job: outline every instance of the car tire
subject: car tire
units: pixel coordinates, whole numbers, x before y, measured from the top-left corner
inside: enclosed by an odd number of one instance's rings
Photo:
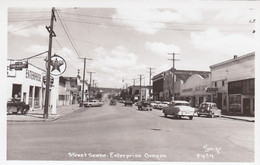
[[[200,117],[202,115],[199,114],[196,116]]]
[[[164,113],[164,117],[167,117],[167,115],[168,114]]]
[[[193,118],[193,116],[189,116],[189,119],[192,120]]]

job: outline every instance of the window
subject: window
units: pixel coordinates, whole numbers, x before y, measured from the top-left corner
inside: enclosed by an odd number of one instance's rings
[[[225,81],[223,79],[222,84],[223,88],[225,85]]]
[[[217,87],[217,82],[215,82],[215,87]]]

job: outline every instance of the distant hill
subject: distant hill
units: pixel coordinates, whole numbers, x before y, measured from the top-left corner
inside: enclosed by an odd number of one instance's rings
[[[117,89],[117,88],[115,89],[115,88],[105,88],[105,87],[98,87],[97,89],[100,91],[102,91],[102,93],[115,93],[115,92],[118,93],[118,92],[121,92],[121,89]],[[96,89],[96,88],[95,89]]]

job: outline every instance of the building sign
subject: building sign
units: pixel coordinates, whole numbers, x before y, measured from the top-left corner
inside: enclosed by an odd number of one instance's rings
[[[35,72],[27,69],[26,72],[26,78],[41,82],[41,74]]]
[[[195,89],[195,91],[205,91],[206,87],[207,86],[196,86]]]
[[[62,57],[57,55],[53,55],[51,58],[50,69],[50,74],[57,76],[63,74],[65,72],[66,68],[66,62]],[[46,70],[48,65],[48,63],[46,61]]]
[[[26,61],[21,61],[17,62],[10,64],[9,68],[10,66],[10,69],[21,70],[24,68],[28,68],[28,62]]]
[[[218,88],[208,88],[207,87],[206,92],[211,93],[216,93],[218,90]]]
[[[193,90],[193,88],[190,88],[186,89],[182,89],[182,92],[192,92]]]

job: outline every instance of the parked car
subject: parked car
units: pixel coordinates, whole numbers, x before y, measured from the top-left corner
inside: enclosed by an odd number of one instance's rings
[[[201,103],[197,111],[196,110],[198,117],[199,117],[203,115],[207,116],[208,117],[212,117],[212,118],[216,116],[221,117],[221,110],[217,108],[217,107],[216,103],[208,102],[205,102]]]
[[[116,105],[116,101],[117,100],[114,99],[110,100],[110,105]]]
[[[151,101],[151,105],[153,108],[157,108],[158,104],[162,103],[159,101],[153,101],[152,103]]]
[[[169,107],[167,106],[171,103],[170,102],[165,101],[161,102],[161,103],[157,105],[157,109],[163,109],[165,107]]]
[[[132,104],[133,104],[131,100],[125,100],[124,105],[127,106],[127,105],[132,106]]]
[[[147,101],[143,101],[139,102],[138,106],[138,110],[141,110],[152,111],[153,108],[152,108],[151,104]]]
[[[192,120],[194,115],[195,109],[194,107],[193,109],[187,101],[182,101],[176,100],[172,102],[171,102],[168,107],[164,107],[163,110],[164,116],[167,117],[167,115],[173,115],[174,118],[187,117],[189,117],[190,120]]]
[[[103,102],[102,102],[98,100],[90,100],[92,101],[83,102],[84,107],[99,107],[103,105]]]
[[[29,108],[29,104],[27,104],[24,102],[12,100],[13,101],[8,101],[7,104],[7,114],[16,114],[20,111],[23,115],[28,113],[30,106]]]

